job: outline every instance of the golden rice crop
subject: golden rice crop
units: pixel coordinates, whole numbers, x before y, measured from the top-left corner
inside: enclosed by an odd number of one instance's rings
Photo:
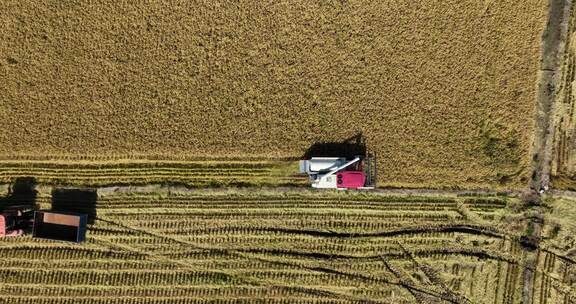
[[[362,132],[370,148],[379,155],[381,185],[404,186],[455,186],[518,185],[528,174],[541,32],[545,24],[546,0],[480,1],[476,0],[378,1],[341,0],[187,1],[30,1],[6,0],[0,7],[0,60],[0,156],[5,159],[32,157],[55,160],[84,156],[107,159],[137,156],[142,158],[179,159],[185,157],[231,157],[298,158],[314,142],[339,141]]]

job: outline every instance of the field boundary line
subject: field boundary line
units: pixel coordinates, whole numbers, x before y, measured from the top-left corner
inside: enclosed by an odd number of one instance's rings
[[[541,55],[536,102],[535,128],[532,151],[533,159],[533,172],[530,187],[538,191],[548,191],[549,187],[553,145],[554,145],[554,123],[555,121],[553,113],[555,100],[556,83],[559,81],[561,56],[563,52],[567,34],[572,0],[549,0],[549,6],[547,23],[542,34]]]
[[[421,189],[406,189],[384,188],[378,188],[367,192],[357,192],[357,194],[362,194],[388,196],[398,196],[402,197],[413,196],[421,196],[454,198],[467,197],[482,197],[486,196],[493,197],[507,197],[519,195],[520,191],[498,191],[486,189],[466,190]],[[213,193],[224,193],[237,190],[243,193],[250,193],[244,188],[235,187],[231,188],[218,188],[202,187],[192,188],[180,185],[149,184],[144,186],[118,186],[98,187],[97,191],[99,196],[113,196],[119,194],[177,194],[198,193],[203,191]],[[264,186],[258,188],[259,192],[283,193],[316,196],[329,194],[337,197],[339,192],[319,189],[315,191],[307,187],[288,187],[284,186],[276,187]]]
[[[560,79],[560,63],[568,31],[572,0],[549,0],[547,21],[542,36],[540,69],[538,77],[538,85],[536,101],[536,113],[535,117],[532,153],[533,157],[533,171],[529,187],[541,193],[549,191],[551,170],[552,152],[554,144],[555,118],[552,114],[555,106],[556,84]],[[533,304],[536,274],[532,266],[537,260],[535,253],[524,250],[523,255],[524,265],[522,266],[520,299],[523,304]],[[540,238],[541,231],[539,223],[534,223],[535,227],[533,236]]]

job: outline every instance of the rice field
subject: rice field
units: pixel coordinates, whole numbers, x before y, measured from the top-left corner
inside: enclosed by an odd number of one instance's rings
[[[475,0],[383,1],[334,0],[258,1],[95,1],[32,1],[6,0],[0,5],[0,122],[0,159],[14,162],[40,160],[46,169],[30,172],[45,180],[79,184],[74,170],[65,171],[86,158],[110,167],[128,162],[150,162],[246,159],[284,160],[300,158],[312,144],[324,142],[339,142],[361,133],[370,149],[379,155],[380,185],[399,187],[517,188],[529,181],[537,77],[542,32],[546,22],[547,0],[479,1]],[[20,174],[4,169],[1,179]],[[57,163],[61,172],[68,172],[59,176],[53,171]],[[184,172],[176,172],[173,179],[180,179]],[[130,178],[110,176],[122,182]],[[157,175],[166,174],[160,166]],[[87,184],[99,181],[85,179]]]
[[[95,221],[89,227],[86,243],[80,245],[32,239],[28,237],[0,239],[0,303],[180,303],[514,303],[519,303],[524,257],[518,238],[526,227],[524,222],[506,220],[511,213],[509,206],[516,198],[501,196],[431,196],[352,193],[317,193],[302,191],[199,190],[188,193],[137,194],[99,194],[95,207]],[[51,195],[41,194],[36,198],[41,208],[50,208]],[[570,299],[571,290],[566,291],[563,295]]]
[[[549,87],[558,97],[553,109],[554,147],[550,148],[541,127],[538,84],[547,66],[541,47],[547,20],[548,0],[432,0],[422,1],[298,0],[226,1],[222,0],[116,1],[5,1],[0,6],[0,190],[0,210],[9,204],[36,202],[36,208],[75,211],[91,215],[86,243],[79,244],[33,239],[29,236],[0,239],[0,304],[281,303],[521,303],[528,294],[532,304],[576,303],[573,197],[555,197],[534,205],[522,200],[522,194],[407,191],[371,192],[309,191],[307,177],[298,174],[297,161],[316,147],[360,140],[378,157],[378,187],[445,189],[491,189],[495,191],[525,188],[538,173],[547,178],[547,159],[538,153],[552,149],[552,187],[572,189],[574,178],[574,76],[573,15],[557,88]],[[532,251],[526,246],[526,235],[539,238]]]

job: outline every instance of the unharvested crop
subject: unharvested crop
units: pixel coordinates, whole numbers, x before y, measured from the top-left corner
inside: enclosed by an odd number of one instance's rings
[[[524,227],[517,229],[501,226],[509,198],[495,197],[392,196],[345,193],[320,194],[307,192],[245,191],[198,191],[185,194],[154,194],[108,195],[97,197],[95,223],[89,227],[87,244],[77,245],[29,239],[0,239],[0,298],[11,303],[121,303],[326,303],[388,302],[393,303],[433,303],[440,299],[460,303],[517,303],[520,297],[522,253],[517,236]],[[43,208],[50,208],[50,197],[42,194],[37,199]]]
[[[31,1],[7,0],[0,7],[0,122],[0,157],[9,160],[32,158],[55,162],[86,157],[107,160],[132,159],[263,158],[268,159],[299,158],[312,143],[339,141],[362,132],[370,148],[379,155],[381,185],[423,187],[519,185],[529,174],[540,35],[545,23],[546,0],[480,1],[476,0],[380,1],[337,0],[256,1],[151,1],[147,3],[124,1]]]

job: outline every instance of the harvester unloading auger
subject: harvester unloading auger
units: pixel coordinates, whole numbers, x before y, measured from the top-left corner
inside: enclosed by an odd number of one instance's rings
[[[375,155],[371,154],[365,156],[359,155],[351,159],[344,157],[313,157],[300,161],[300,173],[308,173],[311,184],[313,188],[333,189],[375,189],[377,172]]]

